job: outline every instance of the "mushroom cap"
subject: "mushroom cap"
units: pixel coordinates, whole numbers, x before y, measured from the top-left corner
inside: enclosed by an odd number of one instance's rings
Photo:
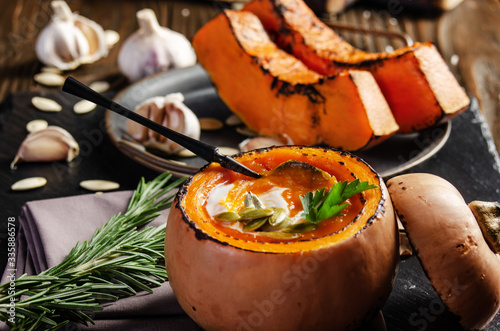
[[[438,176],[420,173],[397,176],[387,182],[390,195],[397,213],[407,232],[408,236],[423,267],[432,284],[449,310],[460,318],[460,324],[467,329],[482,329],[494,318],[500,307],[500,259],[494,254],[485,241],[476,219],[459,192],[452,184]]]

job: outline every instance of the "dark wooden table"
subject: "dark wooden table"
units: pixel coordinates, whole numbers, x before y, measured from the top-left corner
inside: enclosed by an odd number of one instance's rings
[[[95,178],[115,180],[120,183],[122,189],[134,189],[141,177],[152,179],[158,173],[131,160],[116,149],[101,126],[105,110],[100,108],[79,118],[69,110],[56,114],[41,114],[28,105],[33,95],[47,95],[59,100],[63,97],[57,88],[48,88],[36,84],[32,77],[41,70],[42,64],[35,58],[34,45],[37,35],[49,20],[51,10],[49,1],[16,1],[3,2],[0,20],[0,160],[0,267],[6,263],[6,222],[9,217],[18,217],[21,207],[26,201],[89,193],[77,185],[81,180]],[[500,86],[500,5],[497,0],[466,0],[452,12],[419,12],[403,7],[395,11],[386,6],[372,6],[370,0],[365,0],[337,15],[324,15],[335,22],[348,23],[359,27],[407,33],[415,41],[432,40],[438,47],[457,78],[473,98],[473,108],[452,122],[453,128],[449,141],[437,155],[410,171],[430,172],[448,179],[460,190],[468,202],[475,199],[500,200],[500,179],[498,157],[493,141],[497,141]],[[118,70],[116,60],[119,49],[124,39],[137,29],[135,14],[137,10],[148,7],[156,12],[161,25],[169,27],[191,38],[202,25],[225,8],[232,7],[233,3],[213,1],[148,1],[74,0],[67,2],[73,10],[100,23],[104,29],[116,30],[122,38],[106,58],[72,71],[71,75],[86,83],[98,80],[105,80],[111,83],[112,88],[107,95],[112,96],[129,85]],[[442,303],[425,276],[416,257],[402,260],[391,296],[383,311],[388,330],[461,330],[454,317],[442,307]],[[8,168],[25,133],[25,124],[36,116],[67,128],[81,145],[89,146],[76,161],[68,165],[62,163],[24,164],[14,171]],[[381,51],[403,46],[399,40],[342,32],[343,36],[354,45],[369,51]],[[41,189],[21,193],[9,191],[10,185],[18,179],[43,174],[50,182]],[[500,330],[500,315],[486,330]],[[493,132],[494,140],[489,135]]]

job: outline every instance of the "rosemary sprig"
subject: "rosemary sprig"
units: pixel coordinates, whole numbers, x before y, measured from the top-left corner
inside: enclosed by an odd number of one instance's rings
[[[181,184],[185,177],[167,185],[172,175],[166,172],[147,183],[142,179],[133,194],[125,213],[115,215],[99,229],[95,232],[91,240],[76,244],[65,260],[41,273],[33,276],[23,275],[15,280],[15,294],[9,295],[10,282],[0,286],[0,320],[4,321],[14,330],[57,330],[69,323],[76,323],[84,325],[94,324],[92,314],[103,310],[102,303],[115,301],[123,297],[135,295],[138,290],[152,292],[151,288],[159,286],[168,279],[164,264],[164,247],[165,225],[158,227],[146,227],[142,230],[137,229],[158,217],[161,211],[170,207],[174,194],[172,190]],[[11,318],[9,312],[11,298],[15,299],[15,324]]]

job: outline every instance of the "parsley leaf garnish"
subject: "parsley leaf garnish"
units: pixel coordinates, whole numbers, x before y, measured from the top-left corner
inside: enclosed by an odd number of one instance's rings
[[[318,223],[322,220],[340,215],[340,213],[344,208],[348,206],[348,203],[344,203],[346,200],[359,193],[373,188],[377,188],[377,186],[369,184],[367,181],[361,182],[357,179],[349,183],[346,181],[336,183],[327,193],[325,193],[326,189],[323,188],[314,192],[309,192],[302,196],[300,198],[304,211],[302,216],[309,221],[313,223]]]

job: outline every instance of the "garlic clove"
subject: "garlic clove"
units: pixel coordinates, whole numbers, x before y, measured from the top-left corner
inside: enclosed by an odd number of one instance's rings
[[[42,31],[38,37],[35,45],[35,49],[38,59],[46,65],[55,67],[61,70],[72,70],[82,64],[94,62],[108,54],[108,49],[104,32],[101,26],[95,22],[72,12],[65,1],[52,1],[51,3],[54,13],[50,22]]]
[[[113,30],[106,30],[104,31],[106,44],[108,48],[109,49],[110,49],[120,40],[120,36],[118,32]]]
[[[79,145],[67,130],[56,126],[48,126],[47,128],[30,133],[27,136],[21,144],[15,157],[11,165],[11,169],[15,169],[20,161],[28,162],[43,162],[65,160],[70,163],[79,153]]]
[[[182,68],[194,65],[197,59],[193,48],[189,40],[182,34],[160,26],[153,10],[149,9],[144,9],[137,12],[136,16],[139,24],[139,29],[126,39],[118,55],[118,64],[121,71],[129,80],[133,82],[151,74],[162,71],[166,71],[172,68]]]
[[[183,103],[185,97],[180,93],[174,93],[163,97],[156,97],[148,99],[136,107],[134,111],[139,114],[166,127],[195,139],[199,139],[201,130],[199,121],[195,114]],[[127,121],[127,132],[129,136],[141,143],[146,147],[160,150],[169,154],[175,154],[183,149],[180,145],[133,121]]]

